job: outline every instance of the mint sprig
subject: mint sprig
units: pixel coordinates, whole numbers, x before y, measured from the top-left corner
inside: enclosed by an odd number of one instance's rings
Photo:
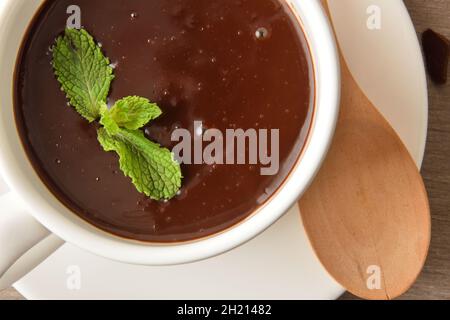
[[[162,113],[159,107],[145,98],[136,96],[131,96],[118,100],[109,110],[106,101],[114,75],[108,58],[103,55],[100,46],[96,44],[92,36],[85,30],[67,29],[64,35],[58,38],[53,48],[53,59],[52,64],[57,78],[71,105],[76,109],[78,113],[90,122],[98,120],[103,127],[98,130],[98,140],[105,151],[115,151],[119,157],[120,168],[127,177],[131,178],[132,182],[138,191],[155,200],[170,199],[174,197],[181,187],[182,176],[180,165],[175,161],[172,153],[167,149],[147,139],[141,128],[150,121],[159,117]]]

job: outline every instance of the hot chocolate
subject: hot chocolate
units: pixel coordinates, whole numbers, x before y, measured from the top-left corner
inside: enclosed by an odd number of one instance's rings
[[[41,178],[56,197],[81,218],[101,229],[119,236],[136,240],[161,243],[193,240],[221,232],[245,219],[266,202],[280,187],[297,161],[305,144],[314,108],[314,85],[311,60],[304,34],[298,20],[284,0],[163,0],[155,1],[49,0],[44,3],[27,33],[17,64],[15,91],[15,108],[18,127],[29,158]],[[178,196],[168,201],[154,201],[139,192],[120,171],[116,154],[105,152],[99,144],[95,126],[83,119],[69,106],[52,69],[50,47],[67,26],[67,7],[75,5],[81,9],[82,26],[102,45],[102,49],[114,67],[115,78],[109,97],[109,103],[131,94],[146,97],[160,106],[164,114],[144,129],[148,138],[172,150],[176,143],[171,138],[173,131],[179,128],[186,128],[195,135],[194,123],[200,121],[206,129],[214,128],[224,132],[228,129],[279,129],[279,169],[276,175],[261,175],[262,164],[182,164],[183,184]]]

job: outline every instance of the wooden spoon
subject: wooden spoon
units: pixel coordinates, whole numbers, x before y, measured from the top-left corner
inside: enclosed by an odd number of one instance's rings
[[[350,292],[359,297],[369,299],[393,299],[407,291],[415,281],[424,265],[429,247],[431,229],[429,205],[425,188],[420,174],[412,158],[397,134],[364,94],[352,76],[341,54],[342,82],[341,112],[333,144],[325,161],[317,177],[309,189],[299,202],[304,225],[312,245],[322,264],[335,279]],[[324,7],[328,10],[325,0],[322,0]]]

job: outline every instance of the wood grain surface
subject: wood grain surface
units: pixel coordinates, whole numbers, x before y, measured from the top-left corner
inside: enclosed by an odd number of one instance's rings
[[[450,299],[450,82],[444,86],[439,86],[429,83],[430,106],[430,112],[428,142],[424,164],[422,171],[431,202],[432,222],[432,239],[429,257],[423,272],[411,290],[401,298],[406,299]],[[428,28],[432,28],[450,38],[450,0],[404,0],[419,34]],[[8,289],[0,293],[0,299],[22,299],[21,295],[13,289]],[[341,299],[347,300],[356,298],[346,293]]]

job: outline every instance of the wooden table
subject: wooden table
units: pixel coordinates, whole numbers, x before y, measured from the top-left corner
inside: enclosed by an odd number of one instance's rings
[[[423,169],[423,174],[430,198],[433,220],[433,228],[431,249],[427,263],[422,274],[412,289],[401,298],[406,299],[450,299],[450,82],[444,86],[437,86],[431,83],[429,84],[430,96],[430,114],[428,142]],[[450,0],[406,0],[404,1],[410,12],[418,33],[428,28],[432,28],[450,38]],[[0,293],[0,299],[19,299],[23,298],[13,289],[9,289]],[[346,294],[340,299],[355,299],[350,294]]]

